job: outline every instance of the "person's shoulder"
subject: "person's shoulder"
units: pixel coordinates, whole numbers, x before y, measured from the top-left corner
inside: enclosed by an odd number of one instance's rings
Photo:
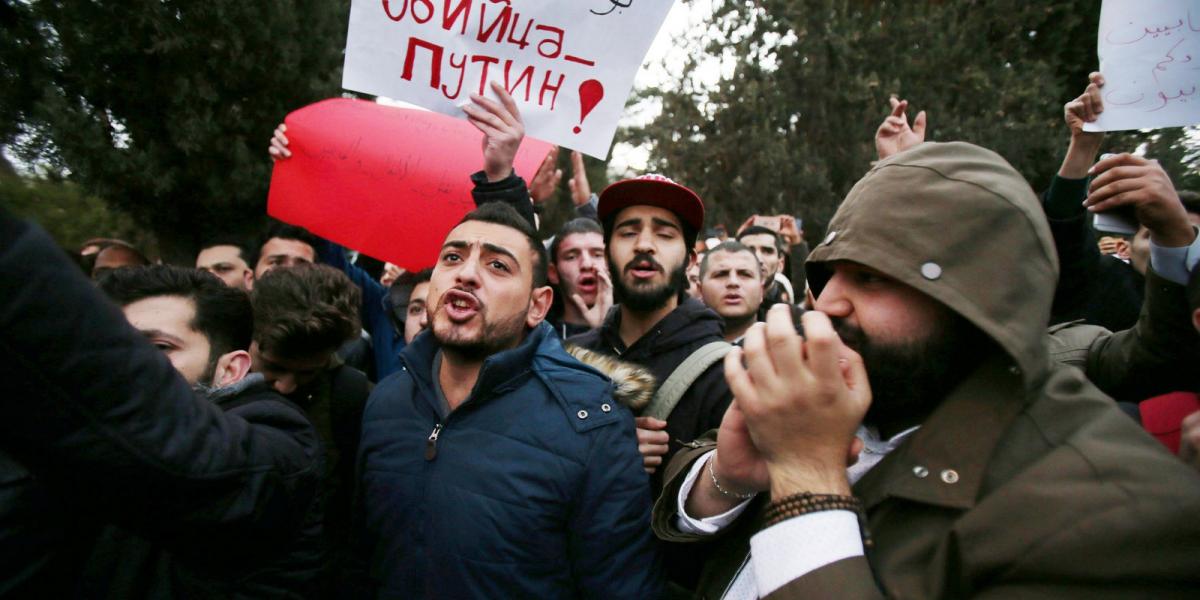
[[[533,371],[566,414],[576,431],[582,433],[607,424],[617,423],[625,416],[629,415],[628,410],[619,403],[614,395],[615,386],[612,380],[595,366],[582,362],[566,350],[556,337],[548,336],[543,342],[535,357]]]
[[[414,384],[413,376],[403,363],[397,371],[387,376],[374,385],[367,398],[364,410],[364,419],[369,419],[374,416],[378,416],[388,411],[390,406],[394,406],[396,400],[403,395],[410,394]]]

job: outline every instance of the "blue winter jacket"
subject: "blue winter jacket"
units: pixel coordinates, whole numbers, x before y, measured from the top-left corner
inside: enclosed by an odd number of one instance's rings
[[[638,450],[632,413],[613,400],[611,381],[568,355],[548,323],[531,330],[520,347],[493,355],[485,361],[473,391],[460,407],[447,415],[432,386],[433,362],[439,345],[430,333],[423,333],[401,353],[401,371],[381,382],[370,396],[364,418],[360,458],[364,550],[369,553],[369,573],[379,598],[655,598],[661,591],[660,566],[650,528],[651,496]]]

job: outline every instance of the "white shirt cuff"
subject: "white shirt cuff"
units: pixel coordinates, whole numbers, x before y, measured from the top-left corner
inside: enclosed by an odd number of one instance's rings
[[[824,566],[847,558],[864,555],[858,517],[853,511],[833,510],[812,513],[789,519],[763,530],[751,538],[751,559],[759,596],[765,597],[788,583]]]
[[[1150,265],[1156,273],[1169,281],[1182,285],[1187,285],[1190,275],[1195,269],[1200,260],[1200,234],[1189,246],[1181,247],[1162,247],[1150,240]]]
[[[694,462],[681,487],[677,500],[677,512],[676,527],[683,533],[699,535],[712,535],[729,526],[745,509],[751,499],[746,500],[724,513],[706,518],[696,519],[688,515],[685,510],[686,501],[698,477],[703,474],[715,451],[713,451]]]

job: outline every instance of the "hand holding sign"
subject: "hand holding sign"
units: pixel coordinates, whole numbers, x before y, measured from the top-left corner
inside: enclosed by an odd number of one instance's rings
[[[465,121],[421,110],[394,108],[360,100],[329,99],[292,112],[273,138],[271,155],[276,159],[268,203],[269,214],[286,222],[302,226],[320,236],[414,272],[433,264],[445,235],[474,205],[469,177],[480,165],[480,134]],[[532,173],[551,145],[532,139],[524,139],[507,164],[519,173]]]
[[[1084,125],[1084,131],[1106,131],[1183,126],[1200,123],[1200,8],[1194,0],[1147,0],[1135,3],[1124,0],[1105,0],[1102,7],[1098,40],[1099,67],[1107,83],[1103,95],[1105,110],[1095,121]]]

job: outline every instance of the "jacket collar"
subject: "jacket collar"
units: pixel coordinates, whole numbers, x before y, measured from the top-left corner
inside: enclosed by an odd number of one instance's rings
[[[544,321],[527,332],[524,340],[517,347],[494,354],[486,358],[467,402],[472,402],[507,391],[514,381],[523,376],[532,369],[535,356],[541,352],[543,345],[557,341],[552,327]],[[432,390],[434,357],[442,346],[427,329],[401,352],[401,358],[413,378],[428,390]]]
[[[868,511],[890,496],[948,508],[967,509],[975,505],[983,482],[986,467],[1000,440],[1028,399],[1021,371],[1007,356],[998,353],[978,367],[960,386],[953,391],[910,438],[861,479],[853,488]]]
[[[699,301],[689,297],[678,304],[676,308],[666,315],[630,346],[626,347],[620,337],[621,310],[619,305],[613,307],[601,327],[599,333],[604,344],[614,349],[627,360],[637,361],[656,353],[668,351],[703,338],[723,338],[723,326],[720,317]]]

